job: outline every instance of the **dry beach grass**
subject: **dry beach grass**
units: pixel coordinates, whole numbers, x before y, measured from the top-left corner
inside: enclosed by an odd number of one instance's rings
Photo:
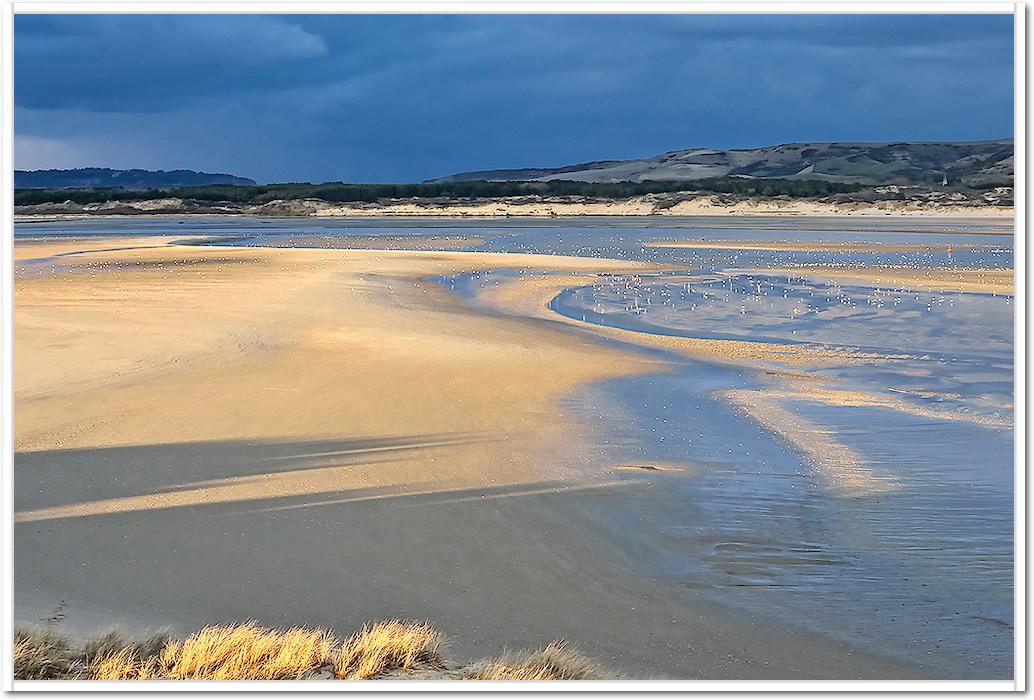
[[[498,658],[475,663],[461,671],[461,678],[477,680],[588,680],[607,677],[596,663],[562,641],[549,643],[545,648],[535,651],[504,654]]]
[[[509,654],[464,665],[449,664],[441,658],[444,636],[428,623],[392,620],[369,624],[341,642],[330,632],[318,628],[266,629],[253,622],[224,626],[207,626],[182,641],[166,638],[131,642],[115,631],[80,646],[51,629],[19,629],[15,637],[15,679],[24,680],[308,680],[327,679],[368,680],[388,677],[441,678],[479,680],[588,680],[607,676],[599,666],[562,642],[554,642],[541,649],[516,655]]]

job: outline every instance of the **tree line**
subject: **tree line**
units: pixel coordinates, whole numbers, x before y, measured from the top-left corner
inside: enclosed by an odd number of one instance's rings
[[[538,181],[472,181],[404,184],[294,183],[259,185],[212,185],[158,189],[132,190],[116,188],[28,189],[15,190],[15,205],[29,205],[70,201],[82,204],[167,198],[176,198],[201,202],[225,202],[260,205],[275,200],[316,199],[328,202],[376,202],[388,199],[419,198],[448,198],[453,199],[509,197],[534,195],[547,196],[581,196],[606,199],[620,199],[644,195],[694,191],[699,192],[753,196],[773,196],[814,197],[853,192],[863,189],[862,185],[830,182],[819,180],[757,179],[720,177],[695,180],[597,183],[566,180]]]

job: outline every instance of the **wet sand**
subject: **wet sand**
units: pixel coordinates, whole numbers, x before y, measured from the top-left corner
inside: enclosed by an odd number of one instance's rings
[[[862,456],[841,441],[836,433],[826,430],[785,407],[789,403],[804,401],[835,407],[877,408],[898,413],[903,420],[926,419],[950,423],[968,423],[995,429],[1012,429],[1011,419],[979,413],[904,400],[905,395],[925,399],[959,399],[958,395],[882,387],[880,391],[837,388],[837,371],[853,365],[879,367],[893,361],[922,360],[924,353],[861,350],[857,347],[803,342],[766,342],[692,336],[691,332],[676,334],[641,327],[625,328],[579,317],[575,309],[558,310],[554,304],[564,290],[613,286],[615,278],[592,276],[581,273],[538,273],[507,277],[479,291],[477,298],[491,308],[508,309],[524,315],[567,324],[587,334],[640,348],[674,352],[687,358],[752,370],[766,378],[762,389],[719,390],[714,395],[781,439],[811,463],[836,493],[860,496],[896,490],[894,477],[874,476]],[[925,276],[952,280],[966,292],[995,290],[998,279],[1011,278],[1012,270],[923,270],[912,271],[914,278],[927,280]],[[777,269],[747,270],[766,275],[802,274],[796,271]],[[680,276],[665,275],[650,277],[676,286],[685,280]],[[896,278],[901,287],[915,284],[903,270]],[[638,276],[624,281],[637,286]]]
[[[600,441],[631,462],[684,459],[700,465],[695,480],[665,479],[675,506],[656,493],[650,507],[660,552],[644,556],[655,570],[668,570],[688,586],[710,585],[742,609],[781,610],[786,619],[810,620],[829,633],[876,650],[898,649],[906,659],[941,659],[947,676],[1009,677],[1012,666],[1012,317],[1010,296],[967,291],[895,291],[860,282],[849,285],[807,281],[800,272],[777,269],[739,270],[735,256],[725,257],[727,267],[708,272],[684,257],[687,270],[627,276],[495,273],[456,287],[492,308],[515,308],[615,342],[687,357],[670,375],[633,377],[609,383],[576,404],[581,411],[610,410],[600,421]],[[952,260],[915,255],[915,268],[954,272]],[[772,436],[791,450],[771,449]],[[764,439],[755,439],[750,423],[763,431]],[[989,262],[1008,265],[1008,253]]]
[[[73,631],[90,632],[117,623],[131,629],[171,626],[184,632],[201,624],[251,618],[273,625],[316,624],[347,630],[369,619],[398,616],[429,618],[461,641],[455,656],[470,657],[565,637],[630,677],[737,678],[900,678],[937,676],[937,672],[865,654],[843,644],[727,610],[640,574],[584,512],[611,499],[642,498],[649,482],[612,476],[622,465],[602,464],[582,443],[580,426],[557,408],[562,397],[597,380],[666,370],[664,360],[604,344],[557,321],[509,316],[470,306],[426,278],[477,269],[526,268],[566,275],[655,269],[650,264],[548,255],[169,246],[150,238],[18,242],[15,299],[15,612],[19,623],[53,619]]]

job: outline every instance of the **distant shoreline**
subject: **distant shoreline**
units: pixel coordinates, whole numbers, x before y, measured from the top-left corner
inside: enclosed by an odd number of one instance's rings
[[[676,229],[747,229],[760,228],[780,230],[842,231],[862,233],[909,232],[944,234],[1014,235],[1014,220],[1011,208],[1004,213],[997,208],[987,207],[962,213],[936,212],[833,213],[805,212],[765,213],[712,212],[707,214],[643,214],[593,213],[551,216],[533,215],[465,215],[457,213],[395,213],[387,212],[355,214],[263,214],[243,212],[134,212],[99,211],[76,213],[29,214],[16,212],[14,224],[39,224],[109,219],[120,220],[137,218],[177,221],[188,219],[219,219],[295,220],[347,222],[351,220],[362,226],[411,228],[422,226],[468,228],[481,228],[497,224],[508,227],[586,227],[595,225],[641,227],[653,225]]]
[[[318,199],[295,199],[275,200],[260,204],[224,201],[204,201],[175,198],[98,202],[82,204],[71,201],[15,206],[15,215],[22,220],[41,217],[136,215],[236,215],[270,217],[417,217],[494,218],[637,217],[773,217],[845,217],[872,220],[890,216],[1012,218],[1013,208],[1010,201],[939,198],[933,193],[923,198],[865,200],[791,197],[748,197],[708,194],[680,197],[649,195],[620,199],[609,199],[579,196],[549,197],[433,198],[392,199],[375,202],[335,202]]]

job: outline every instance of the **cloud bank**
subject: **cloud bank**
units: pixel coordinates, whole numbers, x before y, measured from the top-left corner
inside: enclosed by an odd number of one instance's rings
[[[987,15],[419,15],[67,15],[17,15],[15,22],[15,154],[17,168],[86,166],[184,168],[231,172],[265,181],[415,181],[460,170],[561,164],[604,158],[639,157],[690,146],[739,147],[791,141],[1001,138],[1012,136],[1012,17]]]

